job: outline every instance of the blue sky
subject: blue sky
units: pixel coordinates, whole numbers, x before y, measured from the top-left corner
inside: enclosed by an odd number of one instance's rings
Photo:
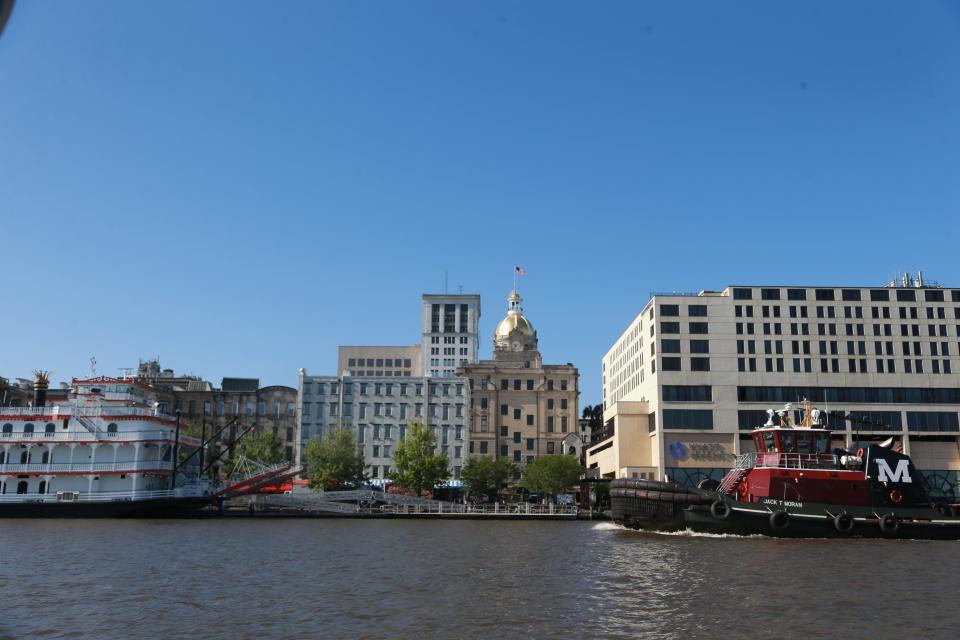
[[[159,355],[164,366],[209,377],[259,376],[264,383],[295,384],[297,368],[333,373],[337,344],[413,344],[418,338],[420,293],[442,291],[446,271],[451,290],[482,294],[482,357],[488,357],[493,328],[504,312],[514,264],[528,269],[520,287],[547,362],[573,362],[582,370],[582,404],[600,401],[600,358],[654,291],[693,291],[739,283],[878,285],[905,269],[960,287],[957,253],[960,176],[960,5],[954,2],[633,2],[597,4],[556,2],[349,2],[18,3],[0,43],[0,226],[5,300],[0,327],[0,376],[27,376],[33,368],[52,369],[57,381],[85,373],[94,354],[102,374]]]

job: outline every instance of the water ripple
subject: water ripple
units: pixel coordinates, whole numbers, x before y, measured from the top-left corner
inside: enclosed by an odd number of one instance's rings
[[[301,520],[79,521],[0,521],[1,602],[0,638],[249,638],[259,640],[296,637],[353,638],[413,637],[496,638],[606,637],[708,638],[891,637],[953,638],[960,619],[949,603],[960,582],[956,544],[843,540],[785,540],[680,534],[671,536],[626,531],[607,523]]]

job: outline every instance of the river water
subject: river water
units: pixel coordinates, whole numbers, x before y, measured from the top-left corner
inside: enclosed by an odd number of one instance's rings
[[[291,519],[225,519],[213,520],[2,520],[0,529],[0,638],[487,638],[705,638],[728,637],[802,638],[960,638],[960,542],[799,540],[647,534],[622,530],[609,523]]]

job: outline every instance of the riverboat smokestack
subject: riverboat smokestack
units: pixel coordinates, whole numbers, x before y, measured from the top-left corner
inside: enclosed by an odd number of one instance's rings
[[[46,371],[34,371],[35,375],[34,384],[34,407],[44,407],[46,403],[50,373]]]

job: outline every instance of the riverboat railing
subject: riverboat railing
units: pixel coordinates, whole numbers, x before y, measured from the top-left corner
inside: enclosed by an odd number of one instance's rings
[[[168,461],[156,460],[158,461],[146,461],[83,463],[0,463],[0,474],[43,473],[97,473],[109,472],[132,473],[150,471],[161,471],[168,472],[172,470],[172,463]]]
[[[77,407],[66,405],[50,405],[41,407],[0,407],[0,416],[41,416],[66,417],[76,416],[91,417],[130,416],[158,418],[167,421],[174,422],[176,417],[147,408],[137,407],[113,406],[83,407]]]
[[[5,441],[29,441],[38,444],[48,442],[99,442],[103,443],[149,441],[174,441],[175,433],[171,431],[121,431],[113,432],[99,431],[95,433],[87,431],[72,430],[70,431],[37,431],[27,432],[21,431],[0,433],[0,445]],[[189,446],[200,446],[201,440],[197,438],[180,434],[180,443]]]
[[[25,503],[90,502],[108,502],[131,501],[185,497],[195,497],[203,494],[196,494],[186,491],[182,488],[171,490],[147,490],[103,492],[86,492],[70,491],[43,493],[10,494],[0,495],[0,503]]]

